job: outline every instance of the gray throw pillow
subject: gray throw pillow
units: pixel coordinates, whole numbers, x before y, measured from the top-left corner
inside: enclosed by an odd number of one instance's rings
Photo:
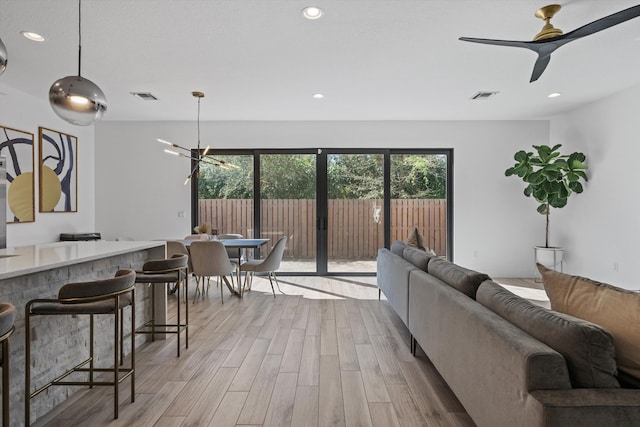
[[[390,248],[390,251],[395,254],[401,257],[403,257],[403,252],[407,245],[403,242],[399,240],[395,240],[397,241],[393,242]]]
[[[426,272],[429,261],[433,256],[426,252],[410,246],[406,246],[403,253],[403,258],[414,265],[418,268]]]
[[[477,301],[530,335],[557,351],[565,358],[573,388],[620,388],[617,378],[617,368],[612,335],[601,327],[593,323],[538,306],[516,295],[491,280],[482,283],[477,292]]]
[[[437,278],[473,299],[476,299],[476,292],[480,284],[485,280],[490,279],[488,275],[464,268],[441,258],[432,258],[428,265],[428,273]]]

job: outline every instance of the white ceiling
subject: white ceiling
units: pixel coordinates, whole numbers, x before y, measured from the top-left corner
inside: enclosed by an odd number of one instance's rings
[[[195,120],[197,105],[191,91],[204,91],[201,120],[489,120],[541,118],[568,110],[640,83],[640,17],[564,46],[554,53],[548,68],[537,82],[528,83],[536,56],[528,50],[459,42],[459,36],[521,40],[531,40],[544,24],[533,13],[548,1],[518,0],[82,0],[82,75],[98,84],[108,97],[108,110],[103,120]],[[0,35],[9,52],[9,63],[0,83],[45,99],[54,80],[77,72],[77,0],[0,0]],[[592,21],[637,4],[631,0],[565,0],[552,23],[567,32]],[[301,17],[301,10],[312,3],[326,11],[321,20],[309,21]],[[20,35],[21,30],[37,31],[47,39],[42,43],[31,42]],[[476,91],[500,91],[490,100],[470,101]],[[159,101],[143,101],[128,94],[133,91],[152,92]],[[558,91],[564,95],[550,100],[545,95]],[[326,96],[320,101],[311,98],[318,91]]]

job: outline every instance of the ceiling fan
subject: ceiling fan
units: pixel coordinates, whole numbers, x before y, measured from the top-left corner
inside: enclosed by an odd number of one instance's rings
[[[546,68],[550,60],[551,54],[560,47],[570,42],[598,32],[640,16],[640,5],[634,6],[613,14],[594,21],[565,34],[561,30],[556,28],[550,23],[550,19],[562,8],[557,3],[540,8],[534,15],[546,22],[543,28],[535,37],[533,41],[520,41],[485,39],[478,38],[460,37],[459,40],[477,43],[495,45],[517,47],[529,49],[537,53],[538,57],[535,63],[530,82],[536,81],[542,74]]]

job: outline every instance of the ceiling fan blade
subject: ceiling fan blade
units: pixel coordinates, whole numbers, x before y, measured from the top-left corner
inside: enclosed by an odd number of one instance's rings
[[[550,61],[551,56],[549,54],[545,56],[539,56],[535,64],[534,63],[534,68],[531,76],[530,83],[536,81],[542,74],[547,67]]]
[[[640,16],[640,5],[637,5],[597,20],[585,25],[565,34],[559,38],[564,39],[568,39],[567,42],[590,35]]]
[[[533,42],[523,41],[500,40],[490,39],[476,38],[464,37],[460,37],[459,40],[464,41],[483,44],[495,45],[513,47],[527,48],[533,50],[529,45]]]

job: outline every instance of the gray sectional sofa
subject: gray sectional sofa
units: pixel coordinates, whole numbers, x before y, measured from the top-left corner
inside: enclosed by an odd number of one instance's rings
[[[517,296],[490,280],[488,276],[462,267],[403,244],[398,241],[390,249],[379,249],[377,264],[377,280],[379,288],[412,334],[411,344],[415,354],[416,342],[421,347],[458,398],[476,424],[481,427],[542,426],[564,427],[573,426],[640,426],[640,389],[621,388],[618,382],[611,334],[591,323],[537,306]]]

